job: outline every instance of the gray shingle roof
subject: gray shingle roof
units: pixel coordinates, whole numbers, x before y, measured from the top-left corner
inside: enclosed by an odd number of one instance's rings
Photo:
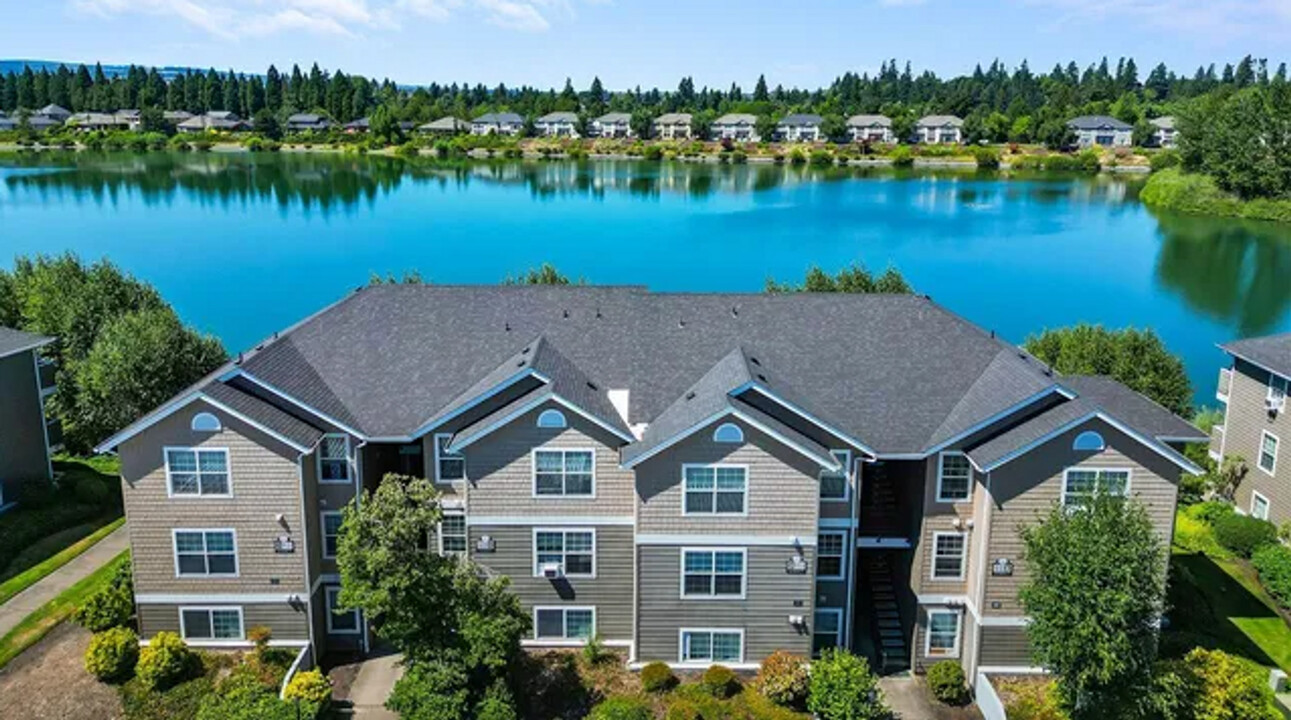
[[[818,126],[823,122],[823,118],[819,115],[811,114],[790,114],[782,118],[777,124],[783,126],[806,126],[804,127]]]
[[[1109,116],[1097,115],[1095,116],[1082,116],[1074,118],[1068,121],[1068,126],[1077,130],[1091,130],[1108,129],[1120,131],[1125,131],[1132,130],[1134,126]]]
[[[654,119],[653,123],[662,125],[677,124],[684,124],[689,125],[692,121],[692,115],[688,113],[664,113]]]
[[[520,124],[524,122],[523,117],[516,113],[510,112],[503,112],[499,113],[487,113],[475,118],[472,122],[486,124]]]
[[[38,348],[53,342],[54,338],[38,335],[0,326],[0,357],[4,357]]]
[[[628,123],[631,119],[631,114],[623,112],[610,112],[595,119],[596,122],[604,124]]]
[[[1175,118],[1172,116],[1163,116],[1149,120],[1149,122],[1155,127],[1161,129],[1175,129]]]
[[[717,126],[734,125],[754,125],[758,119],[756,115],[745,113],[729,113],[719,117],[711,123]]]
[[[201,392],[213,400],[226,406],[274,432],[305,448],[311,448],[325,434],[322,430],[249,393],[240,390],[228,384],[216,381],[209,383],[201,388]]]
[[[422,125],[418,129],[429,131],[456,131],[470,128],[470,124],[458,118],[451,116],[446,116]]]
[[[544,123],[573,123],[578,122],[578,117],[577,113],[565,111],[558,111],[549,113],[538,118],[535,122]]]
[[[855,115],[847,119],[846,125],[852,127],[892,127],[892,121],[889,117],[882,115]]]
[[[945,126],[962,127],[964,122],[961,118],[951,115],[930,115],[920,118],[917,122],[917,127],[941,127]]]
[[[1220,346],[1225,351],[1285,377],[1291,378],[1291,332],[1275,335],[1245,339],[1231,342]]]

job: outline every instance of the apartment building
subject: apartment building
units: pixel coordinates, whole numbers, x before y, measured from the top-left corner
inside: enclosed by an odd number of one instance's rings
[[[44,401],[56,391],[53,365],[41,357],[40,349],[54,342],[53,338],[36,335],[0,326],[0,412],[0,509],[7,509],[17,496],[17,484],[37,480],[48,480],[52,477],[51,450],[61,446],[61,425],[47,418]]]
[[[963,132],[964,122],[960,117],[949,115],[929,115],[919,119],[916,123],[914,132],[916,142],[924,144],[955,144],[962,143],[964,138]]]
[[[333,613],[340,580],[334,559],[341,509],[389,472],[423,475],[440,487],[447,516],[429,546],[435,551],[468,556],[491,573],[507,576],[534,623],[528,647],[578,646],[594,635],[625,651],[634,665],[659,660],[685,667],[717,662],[749,669],[777,648],[807,655],[838,644],[866,654],[886,672],[958,657],[969,669],[1026,669],[1030,664],[1018,588],[1027,575],[1016,528],[1055,503],[1077,504],[1097,493],[1129,494],[1146,504],[1165,541],[1170,539],[1178,478],[1196,470],[1178,448],[1206,437],[1159,406],[1108,379],[1059,376],[1023,352],[921,297],[908,295],[655,293],[640,287],[383,286],[362,289],[275,336],[101,444],[120,453],[142,636],[178,630],[194,645],[243,645],[248,626],[269,625],[277,643],[312,646],[317,653],[370,647],[369,626],[358,613]]]
[[[1235,494],[1237,510],[1280,525],[1291,520],[1291,463],[1280,457],[1283,438],[1291,443],[1291,420],[1288,416],[1288,388],[1291,383],[1291,333],[1277,335],[1239,340],[1220,346],[1229,356],[1229,366],[1221,369],[1216,395],[1224,412],[1224,422],[1211,429],[1210,454],[1217,461],[1230,456],[1244,459],[1248,469]]]

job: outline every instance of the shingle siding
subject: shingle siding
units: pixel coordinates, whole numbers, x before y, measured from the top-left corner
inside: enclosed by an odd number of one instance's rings
[[[1276,415],[1271,415],[1264,409],[1271,374],[1242,360],[1236,360],[1226,412],[1224,447],[1224,455],[1243,457],[1248,467],[1248,472],[1237,488],[1235,502],[1243,512],[1250,512],[1253,493],[1257,491],[1268,499],[1270,504],[1269,520],[1279,525],[1291,519],[1291,404]],[[1274,476],[1258,467],[1260,444],[1266,431],[1278,438],[1278,455]]]
[[[993,667],[1028,668],[1034,665],[1031,655],[1031,647],[1025,627],[1017,626],[986,626],[981,628],[980,649],[980,666]]]
[[[138,618],[141,637],[147,639],[162,631],[180,634],[179,607],[241,607],[243,612],[243,630],[248,631],[255,626],[263,626],[272,629],[272,639],[280,641],[309,641],[309,620],[303,605],[297,609],[286,603],[260,604],[193,602],[181,604],[143,604],[138,606]]]

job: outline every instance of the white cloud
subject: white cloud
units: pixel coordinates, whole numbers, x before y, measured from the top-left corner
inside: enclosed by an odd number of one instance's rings
[[[1204,41],[1218,42],[1256,36],[1280,35],[1291,31],[1291,0],[1023,0],[1027,5],[1054,8],[1062,13],[1054,22],[1055,27],[1061,27],[1067,23],[1091,20],[1123,20],[1185,33]]]

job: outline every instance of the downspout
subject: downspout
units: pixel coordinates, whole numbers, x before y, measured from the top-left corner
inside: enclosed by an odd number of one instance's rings
[[[982,527],[974,529],[979,535],[979,557],[976,588],[973,600],[978,610],[974,630],[973,656],[969,658],[968,676],[970,685],[976,686],[974,679],[981,654],[980,646],[983,624],[986,613],[984,605],[984,590],[989,562],[988,553],[993,498],[991,490],[991,473],[987,472],[985,482],[985,491],[983,496]]]
[[[853,471],[849,480],[852,484],[850,491],[848,539],[846,543],[847,575],[846,615],[844,619],[845,649],[853,650],[854,626],[854,613],[856,586],[857,562],[857,541],[859,526],[859,509],[861,476],[863,465],[860,457],[853,459],[849,470]]]
[[[305,478],[303,463],[305,456],[310,453],[301,452],[297,459],[300,496],[301,518],[301,549],[303,554],[305,567],[304,592],[306,607],[308,633],[312,658],[317,665],[319,653],[315,638],[314,621],[312,605],[312,594],[310,558],[307,526]]]

